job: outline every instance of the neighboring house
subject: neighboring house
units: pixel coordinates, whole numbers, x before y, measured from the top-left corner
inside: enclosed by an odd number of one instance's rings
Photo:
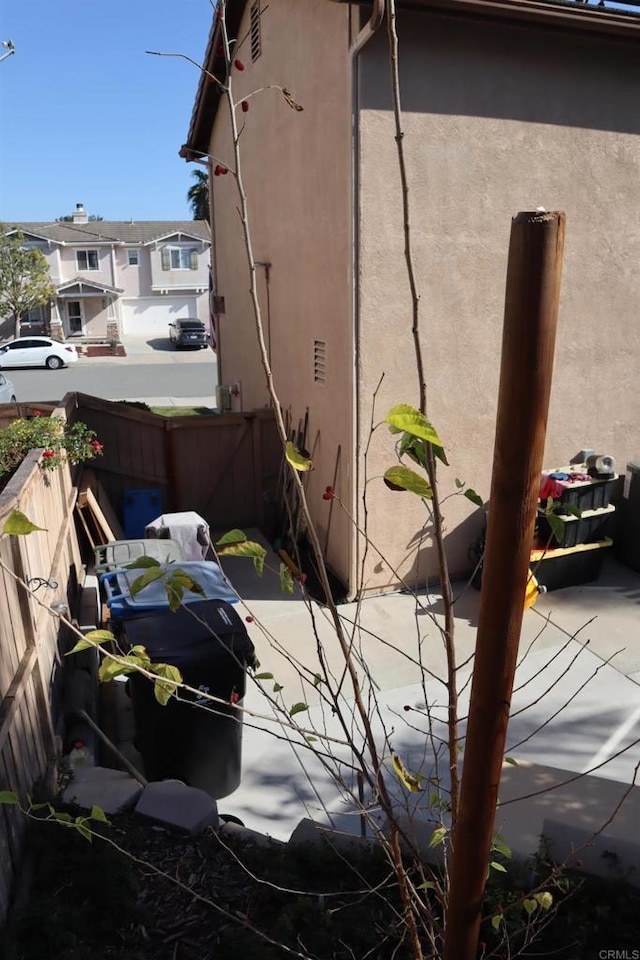
[[[640,17],[637,10],[530,0],[397,0],[404,139],[430,417],[444,441],[451,467],[439,469],[443,497],[455,493],[458,476],[488,500],[493,450],[506,268],[511,216],[540,206],[567,211],[567,241],[546,460],[553,468],[586,446],[614,455],[622,468],[640,452],[640,191]],[[379,478],[394,459],[393,436],[379,427],[369,445],[370,429],[397,402],[418,404],[418,381],[411,337],[412,307],[405,265],[401,193],[390,83],[390,62],[383,0],[366,4],[328,0],[227,0],[229,36],[246,38],[238,54],[246,69],[231,71],[236,100],[271,84],[283,85],[305,109],[294,113],[273,87],[251,97],[249,111],[241,113],[243,170],[267,341],[280,400],[294,423],[308,422],[305,444],[316,464],[305,483],[329,563],[353,590],[363,569],[366,590],[383,590],[404,579],[416,583],[437,572],[424,507],[411,494],[389,492]],[[216,290],[220,382],[234,387],[234,403],[247,410],[269,402],[257,351],[234,177],[210,177]],[[228,115],[215,84],[202,75],[183,157],[234,166]],[[459,495],[445,501],[447,549],[453,574],[469,569],[468,549],[479,533],[481,514]],[[218,24],[214,22],[205,61],[206,70],[224,79]],[[330,483],[347,509],[322,499]],[[371,544],[355,533],[366,521]],[[366,482],[368,511],[361,504]]]
[[[119,340],[121,336],[168,336],[168,323],[179,317],[197,317],[209,324],[210,229],[206,221],[159,221],[125,222],[91,221],[82,204],[78,204],[70,221],[46,223],[25,222],[8,225],[7,230],[18,229],[23,233],[26,245],[40,249],[47,261],[57,290],[54,302],[29,312],[23,321],[23,332],[50,331],[52,336],[61,339],[69,337]]]

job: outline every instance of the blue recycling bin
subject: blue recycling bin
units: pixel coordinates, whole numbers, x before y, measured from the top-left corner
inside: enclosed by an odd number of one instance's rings
[[[119,621],[123,621],[146,615],[153,612],[169,611],[169,601],[164,580],[160,579],[152,582],[135,595],[131,596],[131,584],[146,572],[141,568],[121,569],[105,572],[99,579],[112,619]],[[203,594],[191,591],[185,588],[182,603],[189,605],[208,600],[217,600],[232,603],[238,602],[238,597],[227,581],[219,565],[213,561],[185,561],[181,562],[160,564],[160,569],[165,573],[171,573],[179,569],[185,572],[202,587]]]
[[[184,683],[193,688],[221,699],[225,703],[216,703],[182,690],[164,706],[158,703],[153,691],[153,681],[141,674],[133,674],[129,680],[135,727],[135,743],[142,757],[145,774],[149,780],[174,778],[205,791],[216,799],[227,796],[238,787],[241,777],[242,714],[235,706],[241,706],[245,692],[247,669],[255,664],[254,646],[238,613],[226,601],[210,600],[175,612],[159,612],[125,621],[122,625],[122,639],[125,649],[139,645],[144,646],[152,661],[171,664],[180,670]]]

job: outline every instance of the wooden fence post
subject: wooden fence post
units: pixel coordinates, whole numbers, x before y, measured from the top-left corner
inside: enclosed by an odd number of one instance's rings
[[[452,837],[450,888],[445,935],[444,960],[475,960],[477,949],[483,897],[490,854],[524,604],[544,450],[554,354],[565,225],[564,213],[519,213],[512,222],[507,279],[499,396],[488,526],[473,679],[457,821]]]

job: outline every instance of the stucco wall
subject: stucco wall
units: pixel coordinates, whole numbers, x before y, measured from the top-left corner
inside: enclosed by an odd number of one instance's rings
[[[440,470],[445,494],[452,492],[458,476],[488,499],[494,434],[505,280],[511,215],[540,205],[567,213],[567,239],[554,379],[545,459],[547,467],[560,465],[585,446],[614,455],[621,467],[640,454],[639,326],[637,316],[640,293],[640,225],[638,193],[640,166],[640,59],[637,45],[414,14],[400,15],[401,73],[415,259],[421,296],[421,329],[426,361],[430,415],[446,446],[451,466]],[[377,406],[381,414],[396,402],[417,403],[417,381],[410,337],[411,308],[404,262],[399,180],[390,97],[385,39],[380,33],[365,49],[361,65],[360,168],[361,219],[359,381],[361,433],[367,433],[373,389],[385,372]],[[380,486],[370,499],[370,521],[376,540],[390,547],[395,563],[421,527],[425,514],[406,494],[393,495]],[[478,531],[478,511],[458,497],[445,505],[451,565],[454,571],[467,567],[467,549]],[[391,463],[391,438],[385,433],[375,439],[368,469],[375,475]],[[370,570],[370,586],[393,579],[388,572]],[[411,560],[400,567],[403,573],[417,573]],[[433,564],[426,560],[419,570],[433,572]]]
[[[281,402],[296,429],[310,408],[306,445],[318,467],[305,480],[329,561],[344,578],[348,573],[351,524],[336,506],[327,532],[331,504],[321,499],[326,486],[332,483],[351,509],[351,472],[346,466],[352,441],[352,372],[350,212],[350,103],[348,95],[347,8],[320,0],[276,0],[268,4],[261,21],[262,55],[252,64],[248,42],[238,54],[246,69],[232,72],[233,91],[238,100],[266,84],[281,84],[305,109],[300,113],[289,108],[279,90],[266,90],[251,98],[249,113],[239,113],[244,182],[247,188],[254,260],[270,264],[268,300],[265,267],[258,268],[258,282],[265,332]],[[269,404],[265,381],[259,359],[249,288],[247,257],[242,238],[235,181],[232,175],[212,177],[217,292],[225,298],[225,313],[220,316],[220,382],[239,385],[238,408],[249,410]],[[210,150],[218,162],[234,168],[227,107],[224,100],[218,113]],[[313,355],[315,339],[326,343],[326,383],[314,382]],[[246,19],[237,34],[244,37],[249,27]]]

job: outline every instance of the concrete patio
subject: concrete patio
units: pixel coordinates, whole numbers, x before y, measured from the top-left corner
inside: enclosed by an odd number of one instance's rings
[[[613,813],[640,760],[640,575],[611,559],[596,582],[542,595],[534,608],[525,612],[506,755],[517,761],[517,766],[505,764],[497,822],[508,844],[522,857],[535,851],[541,832],[559,838],[563,856],[590,837]],[[397,593],[339,606],[342,622],[352,639],[361,677],[368,673],[377,704],[373,727],[387,763],[391,746],[411,771],[446,782],[441,756],[435,758],[430,740],[444,735],[445,688],[437,678],[443,676],[444,652],[440,633],[441,601],[436,593],[421,593],[418,608],[412,595]],[[237,791],[218,802],[220,813],[236,816],[249,828],[285,841],[305,817],[357,835],[361,829],[355,781],[347,763],[349,751],[335,743],[330,748],[331,758],[314,756],[304,738],[267,719],[274,713],[257,682],[250,682],[244,704],[243,779]],[[274,681],[283,686],[278,696],[286,707],[303,700],[310,709],[295,716],[307,732],[318,735],[317,748],[327,735],[343,741],[343,730],[330,709],[321,703],[321,685],[301,680],[293,660],[307,669],[310,678],[319,670],[310,612],[297,587],[295,597],[283,597],[277,573],[278,558],[272,555],[262,578],[257,577],[249,560],[226,559],[225,571],[242,597],[239,613],[255,618],[247,624],[263,671],[275,676],[263,685],[272,698]],[[461,671],[461,734],[468,701],[470,671],[480,594],[461,585],[456,588],[456,643]],[[640,816],[640,788],[634,787],[601,841],[621,854],[625,869],[640,869],[637,823]],[[387,781],[398,805],[420,823],[425,847],[433,827],[425,793],[408,795],[390,771]],[[334,678],[342,675],[342,659],[325,609],[312,604],[316,632]],[[131,759],[140,763],[131,744],[130,701],[119,695],[119,745]],[[345,680],[343,709],[357,743],[363,741]],[[592,848],[593,870],[602,866],[602,853]],[[517,799],[542,790],[546,791],[526,801]],[[592,769],[593,775],[565,783]]]

